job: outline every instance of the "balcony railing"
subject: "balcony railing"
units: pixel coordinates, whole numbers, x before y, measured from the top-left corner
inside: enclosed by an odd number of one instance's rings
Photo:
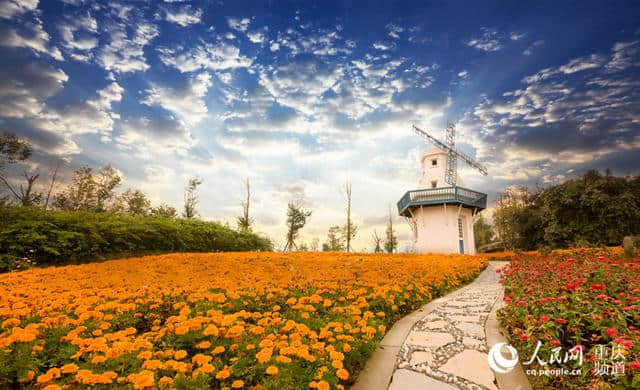
[[[486,209],[487,195],[483,193],[478,192],[461,187],[450,187],[427,189],[409,191],[397,202],[398,211],[400,215],[404,215],[410,207],[418,207],[423,205],[450,204],[460,204],[464,206],[481,209]]]

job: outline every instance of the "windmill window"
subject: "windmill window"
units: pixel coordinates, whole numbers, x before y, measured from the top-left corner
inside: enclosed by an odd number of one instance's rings
[[[458,218],[458,228],[459,238],[462,239],[463,237],[463,225],[462,218]]]
[[[437,159],[432,159],[431,161],[431,165],[433,166],[437,166]]]
[[[437,181],[431,181],[431,188],[436,188],[437,186]]]

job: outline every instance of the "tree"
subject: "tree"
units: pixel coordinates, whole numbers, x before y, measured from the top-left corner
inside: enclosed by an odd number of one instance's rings
[[[314,252],[318,251],[319,247],[319,242],[320,240],[316,237],[311,241],[310,248],[309,246],[310,251],[314,251]]]
[[[477,214],[475,218],[474,225],[474,240],[477,247],[481,247],[488,244],[492,242],[494,233],[493,232],[493,228],[486,220],[482,214]]]
[[[196,210],[196,207],[199,201],[198,196],[196,192],[198,186],[202,184],[202,180],[196,177],[194,177],[189,179],[187,186],[185,189],[184,200],[184,204],[183,217],[188,219],[195,218],[198,214]]]
[[[177,216],[177,210],[173,207],[163,203],[156,207],[151,208],[150,213],[151,216],[170,218],[176,218]]]
[[[28,173],[24,170],[23,175],[26,180],[26,188],[21,184],[19,190],[13,187],[4,173],[4,168],[8,165],[27,160],[32,155],[32,148],[30,143],[26,140],[17,136],[12,133],[3,133],[0,137],[0,179],[20,205],[27,206],[39,203],[43,195],[34,192],[34,185],[39,176],[37,173]]]
[[[246,180],[246,200],[242,203],[243,209],[243,216],[237,217],[237,221],[238,229],[243,232],[251,232],[251,226],[253,222],[249,215],[250,205],[250,200],[251,194],[249,177]]]
[[[95,177],[95,211],[100,212],[106,211],[108,207],[108,202],[115,197],[115,188],[119,186],[122,180],[119,174],[111,165],[107,165],[100,170]]]
[[[42,194],[34,192],[34,187],[35,183],[39,177],[39,174],[35,173],[29,173],[24,170],[23,175],[26,181],[26,187],[20,184],[19,190],[15,189],[3,175],[0,175],[0,179],[5,185],[18,203],[20,206],[31,206],[39,204],[42,199]]]
[[[357,226],[352,223],[351,216],[352,194],[352,186],[350,182],[346,182],[344,186],[344,192],[347,204],[346,203],[346,208],[347,218],[345,226],[343,228],[343,233],[344,239],[346,243],[346,251],[350,253],[351,247],[351,243],[352,239],[356,236],[357,232]]]
[[[343,230],[340,226],[333,226],[329,228],[326,241],[322,247],[323,251],[342,251],[345,249]]]
[[[386,230],[386,235],[384,244],[384,248],[387,253],[394,253],[398,245],[398,241],[393,228],[393,220],[391,210],[389,207],[389,217]]]
[[[540,200],[540,191],[533,192],[524,186],[516,186],[508,189],[501,195],[496,203],[493,215],[493,219],[497,235],[507,249],[515,249],[528,250],[535,249],[539,246],[543,245],[543,236],[544,232],[543,223],[543,216],[540,212],[540,208],[536,205]]]
[[[290,251],[297,248],[295,242],[298,237],[300,231],[305,225],[308,219],[312,214],[312,212],[304,210],[301,204],[292,202],[288,204],[287,219],[287,229],[286,243],[284,251]]]
[[[90,167],[84,166],[74,171],[72,180],[64,191],[56,195],[56,199],[53,206],[62,210],[73,211],[77,211],[81,210],[85,211],[104,212],[111,208],[110,202],[115,199],[115,188],[120,185],[121,178],[117,171],[108,164],[95,174]]]
[[[123,211],[129,214],[141,216],[147,216],[150,212],[151,202],[143,192],[139,190],[128,189],[120,195],[119,199],[122,205]]]
[[[383,252],[382,245],[382,238],[379,237],[377,233],[378,232],[374,230],[374,232],[372,236],[374,243],[374,253],[379,253]]]
[[[30,143],[26,140],[19,137],[12,133],[3,133],[0,137],[0,169],[4,168],[6,165],[26,160],[32,155],[32,148]]]
[[[45,201],[44,208],[46,210],[47,210],[52,192],[56,183],[58,172],[62,164],[62,161],[59,161],[56,165],[56,166],[53,170],[51,181],[48,189]]]

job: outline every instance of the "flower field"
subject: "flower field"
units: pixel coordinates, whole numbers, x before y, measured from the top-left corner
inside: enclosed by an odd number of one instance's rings
[[[505,307],[499,311],[498,316],[511,335],[511,343],[519,351],[520,361],[525,369],[568,369],[570,373],[546,375],[528,375],[535,388],[608,389],[640,388],[640,259],[624,259],[620,249],[610,250],[584,249],[554,252],[550,256],[532,255],[516,256],[507,267],[500,270],[505,287]]]
[[[348,386],[386,331],[396,320],[443,292],[475,278],[486,265],[486,257],[450,255],[367,255],[365,254],[325,253],[248,253],[176,254],[117,260],[73,266],[44,268],[0,275],[0,388],[69,389],[90,387],[153,388],[264,388],[269,389],[302,388],[330,389]]]

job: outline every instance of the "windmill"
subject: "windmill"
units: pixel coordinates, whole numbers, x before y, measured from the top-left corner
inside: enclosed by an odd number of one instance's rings
[[[398,212],[410,225],[413,235],[413,248],[416,253],[451,253],[476,254],[475,241],[473,233],[473,218],[477,213],[486,208],[487,194],[457,185],[457,163],[459,158],[485,175],[487,175],[487,168],[456,148],[455,143],[455,126],[451,123],[447,123],[445,143],[439,140],[414,125],[412,129],[435,145],[436,149],[428,149],[423,152],[421,160],[422,168],[422,176],[418,183],[418,189],[407,191],[398,202]]]
[[[469,156],[461,151],[455,148],[455,125],[448,121],[446,131],[446,141],[443,142],[432,136],[424,131],[413,125],[413,131],[422,136],[434,144],[438,148],[447,154],[445,173],[445,181],[452,186],[456,187],[457,173],[457,161],[459,157],[468,164],[481,172],[485,177],[488,173],[485,166],[477,162]]]

